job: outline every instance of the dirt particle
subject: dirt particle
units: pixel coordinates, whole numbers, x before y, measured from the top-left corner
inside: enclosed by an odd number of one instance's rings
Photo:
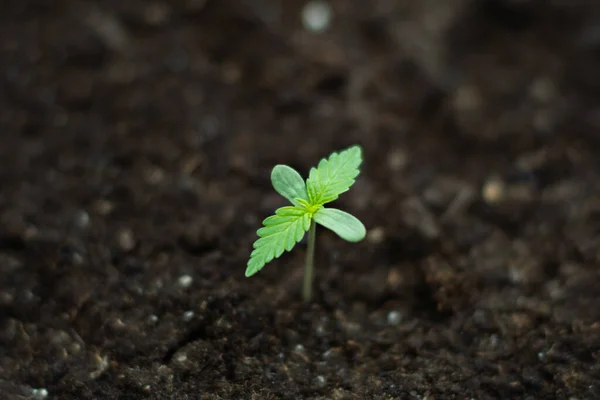
[[[546,77],[539,77],[532,82],[530,89],[530,95],[536,100],[543,103],[547,103],[553,100],[557,94],[557,90],[554,83],[550,78]]]
[[[157,166],[148,166],[144,171],[144,177],[147,183],[152,185],[156,185],[164,181],[166,177],[165,171],[161,168]]]
[[[112,202],[108,200],[102,199],[98,199],[94,204],[94,211],[97,213],[102,216],[106,216],[110,214],[114,209],[116,205]]]
[[[416,230],[427,239],[434,239],[439,237],[440,229],[436,220],[431,212],[419,198],[414,196],[403,201],[401,206],[403,221],[407,226]]]
[[[472,112],[478,109],[482,106],[482,98],[477,88],[473,86],[465,86],[460,87],[454,92],[453,101],[454,108],[459,112]]]

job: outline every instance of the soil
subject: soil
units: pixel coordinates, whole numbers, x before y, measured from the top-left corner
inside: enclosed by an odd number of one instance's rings
[[[333,23],[325,33],[309,33],[300,22],[302,2],[212,0],[57,2],[6,0],[0,18],[0,399],[8,399],[514,399],[600,399],[600,21],[600,3],[588,1],[501,0],[394,2],[378,0],[365,10],[361,2],[333,1]],[[335,205],[357,215],[370,231],[365,241],[351,245],[323,228],[317,232],[315,299],[307,305],[299,297],[305,248],[303,243],[247,280],[244,270],[260,221],[285,202],[270,188],[269,173],[274,164],[285,163],[305,173],[322,157],[353,144],[363,145],[365,164],[356,184]]]

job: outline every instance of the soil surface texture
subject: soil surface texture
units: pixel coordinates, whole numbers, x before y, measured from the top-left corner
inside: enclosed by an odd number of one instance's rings
[[[127,0],[84,1],[6,0],[0,15],[0,399],[167,399],[330,400],[461,399],[600,399],[600,2],[580,0],[375,0],[331,0],[329,24],[324,31],[309,31],[304,0]],[[243,275],[261,221],[287,202],[272,190],[269,175],[274,164],[289,164],[305,175],[323,157],[354,144],[362,145],[365,161],[357,183],[334,204],[363,220],[369,234],[360,244],[347,243],[325,228],[317,231],[314,300],[305,304],[300,297],[305,241],[249,279]]]

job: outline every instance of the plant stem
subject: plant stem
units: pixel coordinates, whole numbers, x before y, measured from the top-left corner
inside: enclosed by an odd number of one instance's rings
[[[308,246],[306,255],[306,259],[304,275],[303,288],[303,297],[304,301],[309,302],[311,301],[312,293],[313,269],[314,263],[315,246],[316,238],[316,224],[314,220],[311,220],[308,236]]]

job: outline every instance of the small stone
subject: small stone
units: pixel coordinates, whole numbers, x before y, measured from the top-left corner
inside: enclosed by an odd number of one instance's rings
[[[188,322],[192,320],[194,316],[194,312],[190,310],[185,312],[184,313],[182,317],[184,321]]]
[[[322,389],[326,386],[327,382],[326,379],[322,375],[318,375],[314,380],[313,384],[316,389]]]
[[[186,275],[179,276],[178,283],[182,288],[186,288],[190,287],[193,282],[193,278],[189,275],[186,274]]]
[[[114,203],[108,200],[100,199],[95,202],[94,206],[94,210],[99,214],[103,216],[105,216],[111,213],[114,209]]]
[[[397,290],[400,286],[400,285],[404,283],[404,279],[402,275],[398,269],[396,268],[392,268],[394,269],[390,269],[387,275],[386,282],[388,287],[393,290]]]
[[[388,153],[387,162],[388,167],[391,171],[396,172],[400,171],[404,169],[408,163],[408,156],[406,152],[402,149],[395,149]]]
[[[324,1],[309,1],[304,7],[302,11],[302,21],[305,29],[314,33],[322,33],[329,27],[332,16],[332,11],[330,5]]]
[[[113,320],[111,325],[113,329],[118,330],[122,330],[126,328],[126,324],[119,318],[116,318],[118,319]]]
[[[530,89],[530,93],[531,97],[540,102],[547,103],[556,97],[557,91],[556,87],[554,83],[550,78],[546,77],[539,77],[531,84]]]
[[[74,219],[75,224],[78,228],[83,229],[89,227],[91,220],[89,214],[84,210],[80,210],[76,212]]]
[[[294,346],[294,352],[303,354],[304,352],[305,354],[305,348],[302,344],[298,344]]]
[[[453,99],[453,104],[455,109],[459,111],[466,112],[472,111],[477,109],[481,107],[482,101],[481,96],[479,92],[475,87],[469,86],[462,86],[457,89],[454,94]]]
[[[161,168],[157,166],[152,166],[148,168],[144,171],[144,173],[145,179],[147,183],[154,185],[158,184],[164,181],[166,175],[164,170]]]
[[[43,388],[38,388],[40,389],[32,389],[31,393],[33,399],[42,399],[47,397],[48,396],[48,392],[47,389]]]
[[[383,242],[385,238],[385,231],[383,227],[375,227],[371,229],[370,229],[367,234],[367,239],[370,243],[375,244],[379,244]]]
[[[484,200],[488,203],[496,203],[501,201],[505,196],[506,189],[504,182],[497,178],[489,178],[485,183],[482,189],[482,196]]]
[[[6,292],[0,292],[0,306],[7,306],[11,305],[14,301],[14,295],[10,293]]]
[[[133,232],[129,228],[124,228],[119,231],[117,236],[118,244],[121,250],[127,252],[131,251],[135,247],[136,243]]]
[[[387,320],[388,324],[393,325],[397,325],[401,323],[403,319],[403,315],[401,312],[397,311],[390,311],[387,316]]]

